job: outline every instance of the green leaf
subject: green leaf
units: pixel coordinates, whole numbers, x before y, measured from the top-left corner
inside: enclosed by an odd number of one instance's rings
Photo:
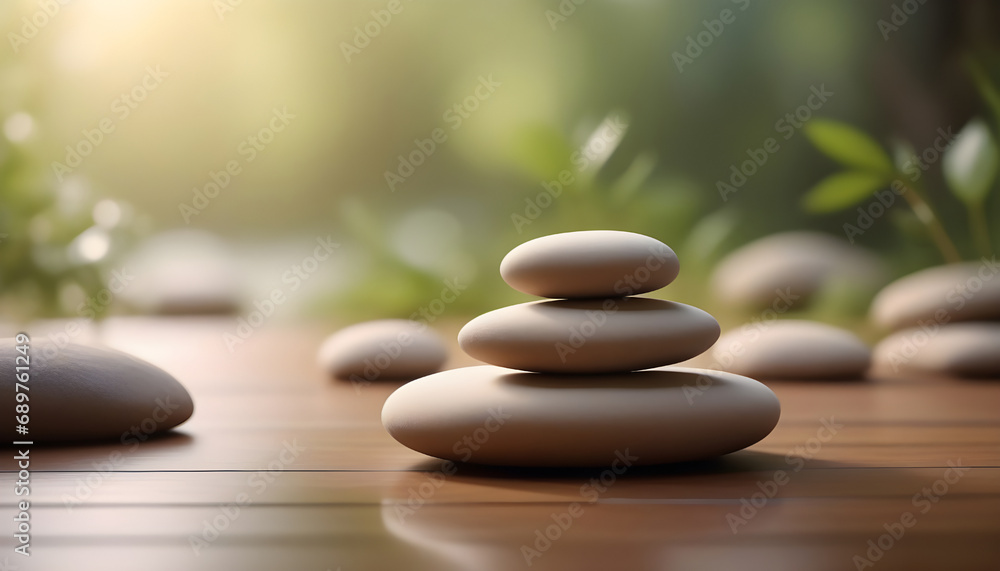
[[[899,138],[895,138],[890,141],[890,148],[896,170],[900,173],[905,173],[909,169],[913,168],[915,161],[919,160],[916,154],[916,150],[910,142]]]
[[[889,176],[884,174],[861,171],[844,171],[830,176],[817,183],[804,197],[803,202],[805,209],[811,212],[825,213],[837,211],[854,205],[868,197],[875,191],[889,182]]]
[[[613,111],[608,113],[592,132],[582,146],[581,150],[588,160],[587,164],[580,169],[581,178],[594,178],[618,147],[629,129],[630,123],[625,113],[618,111]]]
[[[846,166],[852,167],[862,170],[888,174],[893,170],[892,162],[881,145],[864,133],[852,126],[836,121],[816,118],[805,125],[805,132],[808,137],[818,149],[830,157]]]
[[[990,130],[981,119],[976,118],[969,122],[959,133],[944,153],[942,161],[942,168],[944,176],[953,193],[968,205],[979,205],[984,200],[995,179],[1000,163],[1000,152]]]
[[[985,70],[977,61],[968,55],[965,59],[966,66],[981,96],[991,108],[997,120],[1000,121],[1000,93],[993,84]]]
[[[650,176],[654,171],[657,163],[656,156],[651,152],[645,152],[635,157],[626,170],[612,185],[611,192],[615,199],[624,202],[632,198],[647,182]]]
[[[689,232],[682,248],[687,255],[682,259],[689,260],[705,261],[713,258],[724,243],[736,230],[740,220],[738,211],[731,209],[721,209],[701,218]]]
[[[518,168],[532,178],[549,179],[557,177],[560,171],[570,166],[570,160],[573,149],[567,138],[558,130],[550,125],[542,124],[531,124],[520,129],[516,134],[508,150],[510,157]]]

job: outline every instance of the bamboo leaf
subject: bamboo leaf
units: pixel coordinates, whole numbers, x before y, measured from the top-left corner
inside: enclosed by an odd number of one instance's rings
[[[978,205],[982,203],[993,184],[1000,166],[1000,152],[992,134],[983,120],[976,118],[969,122],[958,134],[953,142],[945,151],[942,161],[943,174],[950,188],[955,195],[968,205]]]
[[[827,119],[814,119],[805,125],[805,134],[821,152],[846,166],[861,170],[887,174],[892,172],[893,168],[892,162],[882,146],[866,134],[851,125]]]
[[[966,66],[980,94],[993,111],[994,117],[1000,125],[1000,91],[994,86],[984,68],[972,57],[968,56],[965,60]]]
[[[833,212],[847,208],[856,204],[869,197],[874,191],[889,183],[889,176],[882,174],[863,171],[844,171],[827,177],[814,186],[803,198],[803,206],[810,212],[824,213]]]

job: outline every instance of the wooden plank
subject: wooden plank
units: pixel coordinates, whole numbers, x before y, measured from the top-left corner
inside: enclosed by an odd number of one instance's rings
[[[950,460],[975,467],[954,483],[876,564],[878,569],[950,568],[996,570],[1000,562],[1000,382],[885,376],[857,382],[768,382],[782,402],[783,416],[774,433],[753,448],[710,462],[630,470],[599,494],[596,504],[581,488],[601,470],[509,470],[462,465],[455,474],[440,475],[441,462],[403,448],[384,432],[378,418],[383,401],[399,383],[375,383],[362,387],[327,379],[314,362],[316,348],[332,327],[324,324],[268,324],[230,353],[221,337],[234,318],[114,318],[99,325],[91,334],[168,369],[189,388],[196,400],[196,416],[176,433],[131,447],[118,444],[32,448],[33,558],[12,560],[21,569],[46,569],[352,569],[397,567],[415,569],[512,569],[526,566],[521,549],[577,501],[585,511],[530,567],[534,569],[855,569],[855,557],[906,512],[920,512],[913,497],[941,481]],[[189,541],[213,521],[226,524],[218,539],[196,554]],[[771,489],[775,493],[740,526],[731,521],[754,495]],[[219,506],[237,501],[242,492],[250,499],[231,522]],[[824,420],[844,425],[824,442],[819,431]],[[4,457],[0,485],[13,483],[12,460]],[[303,449],[288,464],[280,461],[287,442]],[[451,367],[476,364],[452,347]],[[461,321],[438,323],[452,341]],[[7,493],[0,500],[8,514],[15,498]],[[13,548],[13,537],[0,535],[0,548]],[[788,482],[773,486],[778,471],[788,472]],[[58,332],[60,321],[45,324]]]
[[[517,569],[525,565],[523,546],[533,547],[539,533],[568,512],[566,504],[511,505],[493,504],[481,506],[426,506],[400,519],[391,506],[248,506],[229,520],[219,508],[159,507],[103,507],[78,509],[68,514],[60,508],[36,510],[38,552],[100,552],[106,556],[124,545],[158,547],[166,562],[186,568],[206,562],[233,565],[249,553],[284,552],[325,545],[325,558],[310,550],[310,558],[297,561],[306,568],[328,565],[362,564],[376,557],[381,566],[408,552],[415,559],[406,568],[449,569]],[[598,562],[617,563],[616,568],[645,569],[710,552],[735,550],[751,558],[738,568],[760,568],[766,553],[773,565],[792,557],[800,569],[850,569],[853,556],[864,554],[869,542],[886,533],[884,525],[898,521],[902,513],[914,510],[905,500],[796,500],[768,506],[734,534],[726,517],[740,506],[731,502],[704,505],[586,504],[570,522],[532,563],[532,568],[553,569],[593,568]],[[943,568],[977,568],[977,564],[998,562],[995,538],[1000,531],[1000,499],[984,500],[947,497],[926,513],[917,515],[915,522],[884,556],[885,568],[921,565],[947,555],[952,564]],[[192,537],[213,538],[194,553]],[[214,521],[226,522],[218,535],[210,531]],[[134,555],[151,555],[145,550]],[[31,564],[47,563],[44,558]]]
[[[941,468],[892,469],[876,468],[816,469],[797,472],[790,469],[779,475],[773,470],[734,471],[730,468],[680,471],[655,468],[633,468],[607,485],[601,483],[601,470],[506,474],[466,467],[434,472],[198,472],[36,473],[33,478],[31,499],[34,506],[62,506],[70,510],[83,506],[134,505],[222,504],[236,501],[239,494],[246,494],[255,505],[382,504],[389,502],[429,504],[484,503],[541,503],[587,501],[597,496],[603,501],[702,502],[749,499],[761,492],[781,500],[797,498],[911,498],[946,475]],[[948,491],[949,496],[1000,498],[1000,468],[970,468]],[[4,497],[0,505],[13,507],[16,497]],[[603,474],[606,483],[612,475]]]
[[[528,503],[496,503],[474,504],[429,504],[402,512],[393,502],[380,505],[248,505],[227,514],[226,506],[211,505],[201,506],[85,506],[68,511],[61,507],[40,507],[35,511],[36,537],[41,543],[70,543],[84,538],[109,542],[117,538],[189,538],[214,525],[222,535],[214,545],[244,538],[318,538],[363,531],[393,537],[416,535],[476,543],[497,539],[498,543],[531,541],[535,529],[547,527],[569,510],[570,502]],[[770,502],[736,526],[726,516],[739,516],[742,504],[737,500],[659,503],[639,502],[581,502],[567,536],[607,537],[642,542],[674,540],[716,542],[752,536],[767,538],[847,535],[876,537],[886,532],[884,525],[899,521],[908,512],[916,522],[904,535],[921,536],[963,533],[974,535],[1000,534],[1000,499],[946,495],[924,513],[907,498],[796,498]],[[11,546],[13,538],[3,537],[0,547]]]
[[[587,543],[567,536],[528,567],[518,553],[512,554],[511,546],[472,544],[423,545],[400,539],[388,541],[361,531],[293,541],[264,537],[215,545],[195,556],[183,541],[89,540],[77,543],[50,545],[36,551],[30,561],[12,560],[18,571],[69,569],[80,571],[106,571],[110,569],[142,569],[146,571],[189,571],[301,569],[323,571],[349,571],[353,569],[397,569],[445,571],[530,569],[534,570],[601,569],[657,570],[664,569],[706,570],[735,569],[746,571],[842,571],[856,569],[850,558],[863,551],[864,537],[844,536],[764,540],[758,537],[721,542],[661,540],[657,545],[636,545],[627,538],[605,538]],[[958,534],[911,538],[889,550],[875,565],[878,571],[912,571],[918,569],[960,569],[964,571],[995,571],[1000,557],[1000,547],[992,536]]]
[[[175,434],[123,446],[119,443],[64,447],[34,447],[32,454],[32,469],[38,471],[149,470],[256,470],[265,468],[277,459],[287,447],[302,449],[289,467],[300,470],[426,470],[431,458],[403,447],[390,437],[379,424],[308,420],[324,413],[322,405],[303,406],[299,420],[294,424],[263,420],[255,427],[217,427],[193,422]],[[748,450],[731,455],[735,458],[758,457],[758,461],[775,469],[798,463],[794,458],[803,458],[806,469],[840,466],[944,467],[950,461],[961,460],[971,466],[1000,466],[1000,439],[992,438],[996,431],[993,426],[946,427],[935,437],[935,427],[919,426],[908,436],[904,436],[910,427],[897,425],[890,429],[882,426],[846,425],[842,432],[823,443],[816,437],[818,424],[781,424],[772,435]],[[10,472],[15,470],[13,455],[5,455],[0,462],[0,469]]]

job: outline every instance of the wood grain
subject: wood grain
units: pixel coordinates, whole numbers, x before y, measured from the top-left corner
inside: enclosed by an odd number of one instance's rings
[[[327,379],[314,365],[315,350],[328,328],[321,325],[268,325],[230,353],[221,338],[233,320],[206,318],[122,318],[107,321],[88,334],[165,367],[188,387],[196,401],[196,415],[176,432],[131,447],[115,443],[32,448],[32,558],[14,556],[11,533],[0,534],[4,555],[19,569],[523,569],[856,569],[861,558],[909,512],[915,522],[874,563],[876,569],[999,569],[1000,560],[1000,382],[880,376],[874,379],[832,383],[794,382],[769,383],[782,401],[782,419],[772,435],[749,449],[709,462],[631,469],[611,482],[602,470],[522,470],[467,466],[442,472],[443,463],[404,448],[384,433],[379,420],[381,404],[399,383],[373,383],[364,387]],[[16,475],[11,453],[0,462],[4,489],[12,490]],[[0,510],[12,515],[17,498],[9,490],[0,497]],[[568,522],[555,541],[537,540],[549,527]],[[840,427],[830,439],[818,438],[823,423]],[[456,351],[449,367],[476,364]],[[62,325],[51,321],[32,330],[35,337]],[[459,323],[438,323],[452,339]]]

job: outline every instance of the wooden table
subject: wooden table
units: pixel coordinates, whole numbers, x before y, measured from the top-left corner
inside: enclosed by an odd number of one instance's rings
[[[533,471],[461,466],[455,473],[442,473],[442,463],[402,447],[386,434],[379,421],[381,404],[397,385],[378,383],[363,387],[328,380],[315,366],[315,350],[326,331],[318,326],[268,325],[230,354],[220,336],[232,319],[112,319],[101,326],[103,340],[166,368],[188,387],[196,402],[195,416],[174,433],[133,446],[115,444],[32,449],[32,558],[14,555],[11,531],[0,534],[8,569],[223,569],[228,570],[483,569],[719,569],[802,570],[877,569],[1000,569],[1000,382],[899,378],[837,383],[769,382],[782,402],[782,419],[772,434],[754,447],[709,463],[657,468],[631,468],[613,480],[601,470]],[[3,464],[3,511],[14,514],[14,465],[9,452]],[[599,495],[581,495],[581,486],[604,475]],[[456,350],[450,366],[474,364]],[[457,323],[442,326],[453,335]]]

